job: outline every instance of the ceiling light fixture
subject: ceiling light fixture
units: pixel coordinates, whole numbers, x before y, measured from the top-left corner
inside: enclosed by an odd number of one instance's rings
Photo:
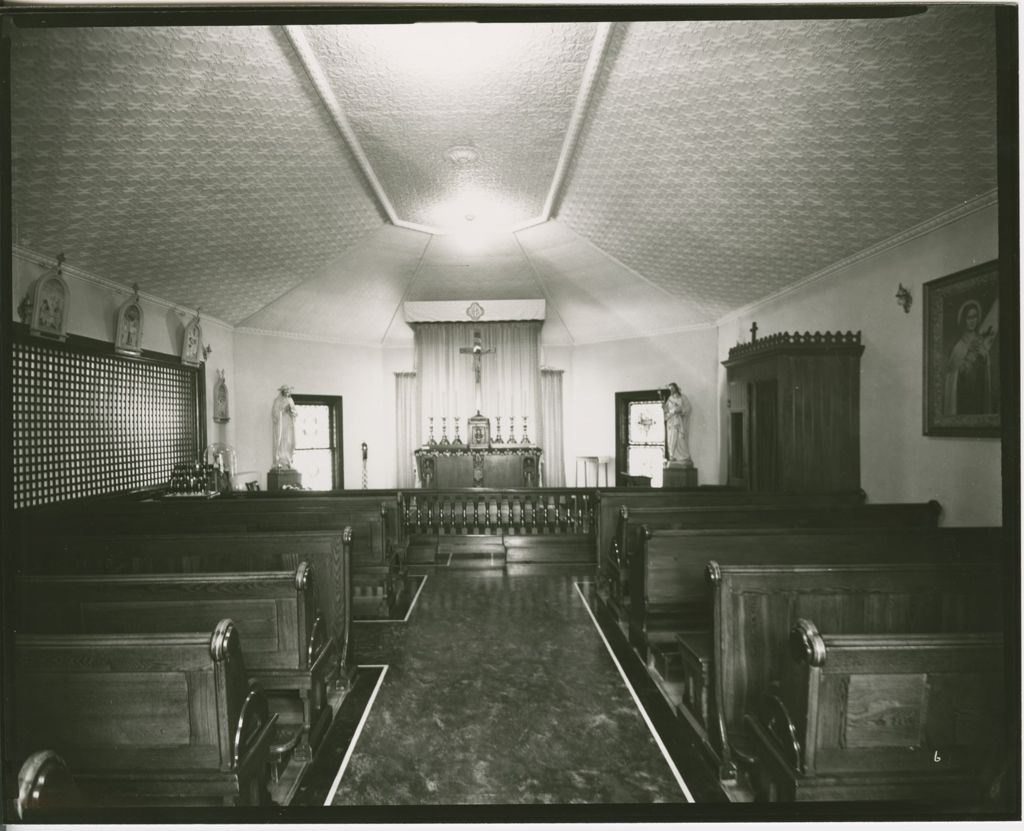
[[[458,167],[463,167],[472,163],[478,159],[479,154],[476,148],[470,145],[455,145],[447,149],[444,154],[446,159],[454,165]]]

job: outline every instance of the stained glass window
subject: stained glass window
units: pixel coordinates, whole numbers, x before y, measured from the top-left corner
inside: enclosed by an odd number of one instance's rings
[[[301,395],[293,395],[298,414],[296,420],[296,447],[292,464],[302,474],[302,488],[314,490],[331,490],[341,487],[335,472],[339,466],[336,457],[338,450],[336,437],[340,427],[334,421],[341,417],[334,412],[336,406],[340,413],[340,400]]]
[[[663,409],[660,401],[630,401],[629,405],[628,420],[627,473],[633,476],[650,476],[652,488],[662,486],[663,465],[665,457],[665,430]]]

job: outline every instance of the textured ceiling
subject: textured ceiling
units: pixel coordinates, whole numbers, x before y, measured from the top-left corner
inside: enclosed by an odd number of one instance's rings
[[[995,48],[992,8],[936,5],[923,14],[891,20],[631,23],[616,29],[558,216],[563,222],[666,291],[693,304],[690,322],[716,318],[996,187],[995,122]]]
[[[458,24],[304,27],[316,54],[398,216],[404,221],[443,228],[462,223],[467,213],[505,229],[540,216],[553,177],[596,28],[596,24]],[[461,166],[449,162],[444,152],[454,146],[473,146],[478,158]]]
[[[203,310],[232,323],[257,311],[382,223],[382,217],[347,149],[278,29],[252,27],[213,29],[80,29],[19,31],[14,39],[12,66],[13,193],[17,242],[50,255],[63,250],[70,264],[127,285],[137,282],[143,291]]]
[[[995,188],[995,52],[992,8],[939,5],[907,18],[849,21],[617,22],[589,93],[587,62],[600,29],[594,24],[444,24],[368,27],[339,26],[12,30],[12,132],[15,242],[50,257],[60,251],[78,268],[248,328],[354,342],[401,342],[409,336],[400,311],[401,300],[545,298],[549,307],[546,343],[590,342],[706,324]],[[405,223],[472,229],[503,226],[503,233],[435,236],[389,225],[388,213]],[[551,222],[512,234],[507,227],[542,215],[548,194],[560,182]],[[472,146],[477,159],[456,167],[443,154],[452,145]],[[584,117],[576,142],[573,115]]]

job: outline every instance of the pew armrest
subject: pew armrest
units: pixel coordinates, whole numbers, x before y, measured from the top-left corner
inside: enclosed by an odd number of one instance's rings
[[[48,814],[81,804],[81,798],[69,768],[62,757],[53,750],[43,750],[31,754],[22,765],[18,774],[18,792],[14,807],[18,818],[23,821],[45,819]]]
[[[307,665],[311,673],[315,674],[321,661],[327,657],[332,643],[326,632],[326,626],[321,614],[317,613],[311,628],[307,649]]]

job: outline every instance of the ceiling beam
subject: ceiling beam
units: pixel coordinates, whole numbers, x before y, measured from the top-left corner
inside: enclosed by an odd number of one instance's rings
[[[329,81],[301,26],[285,25],[283,29],[323,104],[330,115],[335,125],[344,138],[378,201],[392,224],[407,226],[398,219],[396,212],[361,145],[341,103],[337,100]]]
[[[627,25],[610,22],[599,22],[597,26],[587,63],[584,69],[579,90],[551,185],[541,213],[541,217],[529,225],[547,221],[551,217],[555,202],[561,192],[568,169],[577,148],[580,134],[590,106],[594,90],[615,25]]]

